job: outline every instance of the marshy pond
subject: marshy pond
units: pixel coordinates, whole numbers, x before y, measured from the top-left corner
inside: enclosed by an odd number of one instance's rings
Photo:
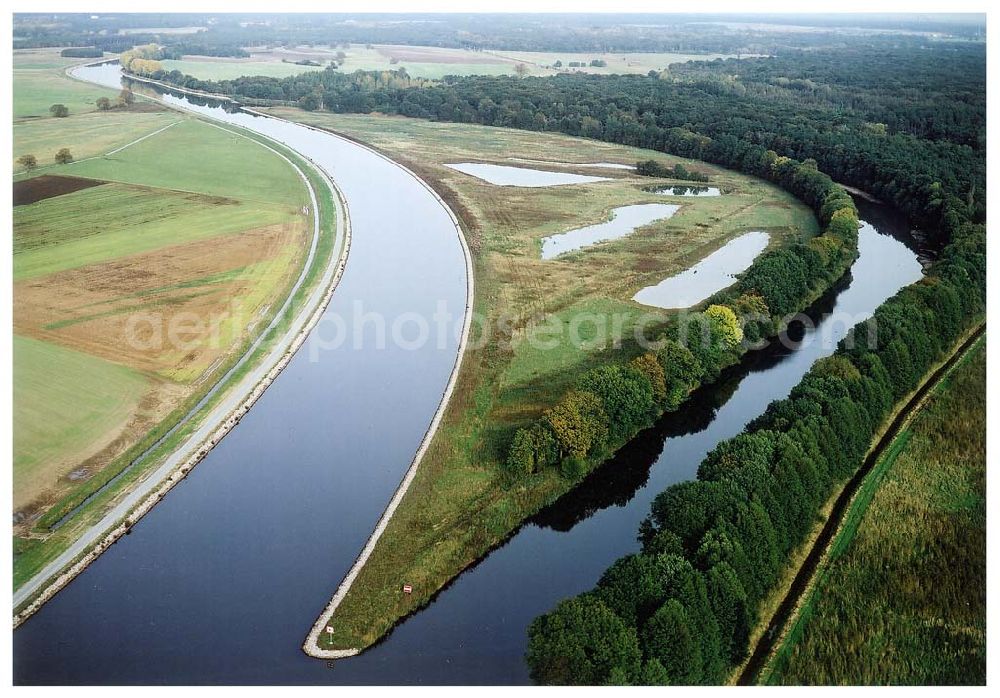
[[[658,204],[654,203],[623,206],[613,209],[610,220],[605,222],[546,237],[542,241],[542,259],[549,259],[597,243],[624,237],[632,233],[638,228],[656,221],[671,218],[681,206],[670,204]]]
[[[700,302],[735,282],[736,275],[746,270],[758,255],[766,249],[769,243],[769,234],[754,230],[732,240],[688,269],[639,291],[632,299],[642,304],[665,309],[677,309],[686,308]]]

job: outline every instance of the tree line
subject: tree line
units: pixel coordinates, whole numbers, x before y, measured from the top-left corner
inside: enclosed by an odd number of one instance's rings
[[[761,167],[743,160],[769,151],[798,160],[812,159],[828,175],[869,192],[904,212],[918,225],[932,230],[943,226],[945,218],[985,221],[985,100],[985,69],[982,47],[973,45],[948,48],[857,48],[845,59],[839,52],[808,53],[772,58],[688,63],[651,76],[562,74],[549,77],[470,76],[431,81],[411,78],[404,70],[347,74],[331,69],[284,78],[249,76],[227,81],[203,81],[175,72],[152,76],[179,86],[234,96],[294,103],[308,95],[312,106],[336,112],[378,112],[422,118],[563,133],[679,154],[739,169]],[[816,63],[825,66],[810,86],[803,82]],[[880,80],[864,76],[869,65],[878,64]]]

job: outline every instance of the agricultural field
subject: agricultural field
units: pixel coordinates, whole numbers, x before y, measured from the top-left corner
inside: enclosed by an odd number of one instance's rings
[[[16,123],[23,119],[49,117],[49,108],[53,103],[65,104],[73,114],[97,111],[96,100],[102,96],[112,98],[117,94],[105,88],[68,79],[63,71],[70,66],[91,61],[95,59],[62,58],[57,49],[32,49],[13,52],[13,115]]]
[[[264,51],[255,51],[248,59],[189,56],[182,60],[162,60],[164,70],[177,70],[204,80],[225,80],[247,75],[284,77],[312,70],[321,70],[342,51],[345,56],[337,69],[343,72],[352,72],[356,70],[393,70],[404,68],[411,77],[439,79],[446,75],[513,75],[518,73],[518,64],[523,65],[523,74],[543,76],[556,74],[561,71],[574,70],[599,74],[633,73],[646,74],[650,70],[663,70],[671,64],[695,60],[708,60],[731,57],[723,54],[623,53],[568,54],[536,52],[481,51],[425,46],[363,45],[355,44],[345,48],[327,47],[281,47]],[[318,66],[295,65],[299,60],[309,60],[322,64]],[[588,64],[595,59],[604,61],[606,65],[598,68]],[[569,62],[585,63],[582,67],[569,68]],[[553,65],[558,61],[562,62],[561,68]]]
[[[38,168],[15,170],[13,249],[14,291],[14,513],[17,550],[38,552],[48,533],[35,525],[53,505],[89,488],[109,466],[207,389],[238,356],[256,328],[263,327],[299,273],[310,240],[311,220],[306,189],[290,164],[247,136],[139,101],[140,106],[100,112],[72,109],[68,118],[15,119],[14,155],[37,154]],[[42,101],[66,102],[80,84],[55,72]],[[46,164],[44,154],[68,147],[75,159],[69,164]],[[114,91],[95,88],[87,98],[118,95]],[[45,64],[40,52],[31,53],[33,65]],[[15,578],[25,576],[15,556]],[[198,153],[198,167],[191,167],[192,153]]]
[[[883,470],[873,497],[861,492],[830,552],[828,565],[822,568],[765,680],[775,684],[880,684],[925,685],[984,684],[986,676],[986,453],[986,342],[982,342],[946,380],[912,423],[887,450],[876,470]]]
[[[557,473],[543,474],[532,486],[511,494],[502,486],[496,462],[513,429],[553,404],[579,374],[606,359],[612,347],[586,330],[578,339],[565,332],[557,335],[557,348],[540,352],[527,338],[542,317],[556,317],[563,326],[571,316],[589,312],[601,319],[620,314],[626,339],[639,318],[663,321],[666,314],[630,301],[636,290],[683,270],[733,238],[749,230],[766,230],[775,246],[816,235],[819,229],[811,210],[788,193],[764,181],[713,166],[658,153],[560,135],[372,115],[356,116],[273,108],[274,114],[339,132],[376,147],[414,170],[439,191],[463,222],[474,259],[476,287],[475,307],[494,327],[507,318],[512,332],[469,350],[444,421],[406,497],[337,614],[336,646],[367,646],[410,607],[395,591],[395,581],[404,576],[423,589],[436,589],[468,558],[568,485]],[[540,238],[606,220],[614,207],[637,203],[672,203],[682,206],[673,217],[644,226],[631,235],[551,260],[540,259]],[[497,186],[445,166],[470,161],[535,167],[606,177],[590,184],[532,188]],[[640,177],[628,170],[596,167],[585,163],[631,164],[651,158],[706,174],[726,194],[717,197],[687,198],[665,196],[648,190],[675,180]],[[434,522],[460,522],[443,529]]]

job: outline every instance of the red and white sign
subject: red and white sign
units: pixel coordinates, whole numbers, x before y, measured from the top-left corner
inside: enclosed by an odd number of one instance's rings
[[[413,589],[412,590],[412,586],[408,584],[404,584],[402,588],[404,594],[411,594]]]

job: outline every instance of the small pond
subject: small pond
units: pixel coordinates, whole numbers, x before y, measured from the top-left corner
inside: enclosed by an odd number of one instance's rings
[[[621,238],[632,233],[637,228],[653,222],[671,217],[681,207],[670,204],[638,204],[614,208],[609,221],[546,237],[542,241],[542,258],[547,259],[604,241]]]
[[[758,255],[768,247],[769,236],[766,232],[754,231],[735,238],[685,271],[639,291],[632,299],[642,304],[667,309],[677,309],[686,308],[700,302],[735,282],[736,275],[746,270]]]
[[[607,178],[601,177],[510,166],[480,163],[456,163],[445,165],[458,171],[481,179],[491,184],[503,186],[538,187],[543,187],[572,184],[582,184],[603,181]]]

